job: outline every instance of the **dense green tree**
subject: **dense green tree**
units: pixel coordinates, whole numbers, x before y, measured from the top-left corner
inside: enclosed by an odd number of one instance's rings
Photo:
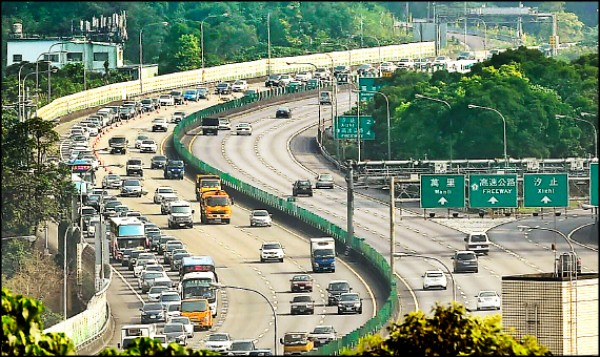
[[[175,65],[178,71],[184,71],[201,68],[201,51],[198,38],[193,35],[185,35],[185,34],[180,37],[178,41],[178,45],[179,51],[176,52],[174,56]]]
[[[345,350],[342,355],[361,355],[384,356],[410,355],[427,356],[487,356],[510,355],[552,355],[547,348],[539,345],[534,337],[527,336],[522,340],[517,340],[504,332],[501,326],[501,319],[500,315],[489,316],[485,318],[467,315],[465,307],[457,303],[447,306],[443,306],[439,304],[432,308],[433,316],[427,316],[422,311],[412,312],[406,315],[403,323],[394,323],[389,329],[389,336],[385,339],[379,335],[365,337],[354,351]]]

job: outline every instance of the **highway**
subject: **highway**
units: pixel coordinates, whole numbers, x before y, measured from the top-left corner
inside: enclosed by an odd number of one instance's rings
[[[274,119],[276,106],[261,108],[243,115],[231,117],[233,125],[241,121],[253,123],[254,131],[253,137],[198,137],[193,143],[193,153],[210,165],[280,196],[290,196],[292,183],[298,178],[314,178],[318,172],[333,172],[332,168],[321,156],[316,155],[314,139],[316,135],[317,117],[316,97],[287,104],[294,110],[293,119]],[[492,233],[491,240],[495,242],[488,256],[479,256],[479,273],[455,274],[458,299],[470,309],[475,307],[475,295],[481,290],[492,290],[501,291],[501,276],[552,271],[552,259],[544,246],[522,239],[522,233],[509,227]],[[446,227],[405,210],[401,214],[397,208],[395,252],[410,252],[433,256],[441,260],[452,270],[451,256],[454,251],[464,249],[463,233]],[[385,256],[389,256],[389,206],[363,195],[355,197],[355,232]],[[404,258],[396,261],[395,272],[408,284],[418,301],[418,306],[403,306],[403,314],[417,307],[426,312],[437,302],[448,303],[452,298],[451,281],[446,291],[423,291],[421,275],[428,269],[440,267],[437,263],[417,258]],[[334,171],[337,186],[332,190],[317,190],[314,197],[297,197],[298,204],[323,216],[342,227],[346,227],[346,195],[344,178]],[[597,272],[597,261],[584,252],[585,267]],[[348,100],[347,93],[341,93],[338,99],[341,114],[344,103]],[[495,312],[472,312],[483,315]]]
[[[295,273],[310,272],[309,249],[306,236],[300,231],[276,223],[271,228],[250,228],[248,216],[250,207],[234,206],[234,214],[230,225],[200,225],[199,220],[199,208],[195,199],[193,178],[190,174],[183,180],[167,180],[162,178],[162,170],[149,170],[150,159],[154,154],[142,154],[132,147],[137,135],[143,133],[161,144],[161,150],[169,145],[169,137],[173,124],[167,133],[151,133],[151,120],[158,116],[170,117],[171,112],[183,110],[189,113],[218,102],[214,95],[211,100],[172,108],[124,122],[101,137],[96,146],[103,165],[125,164],[129,157],[141,157],[145,165],[143,185],[148,194],[140,198],[118,198],[123,203],[145,215],[165,233],[173,235],[184,242],[190,252],[199,255],[211,255],[216,259],[220,283],[256,289],[267,296],[277,311],[279,339],[286,331],[311,331],[317,324],[332,324],[341,336],[360,326],[376,313],[377,303],[373,296],[383,295],[383,292],[371,291],[362,274],[338,260],[338,268],[334,274],[312,274],[315,279],[315,287],[312,295],[317,306],[314,316],[289,316],[289,301],[292,296],[289,286],[289,280]],[[236,339],[255,339],[258,347],[273,348],[273,321],[270,308],[258,294],[233,290],[222,289],[218,316],[212,331],[228,332]],[[116,347],[120,339],[120,325],[139,323],[139,310],[145,297],[138,295],[137,282],[132,271],[113,263],[114,273],[109,300],[117,325],[110,346]],[[194,228],[175,230],[166,228],[166,216],[160,215],[160,207],[152,202],[154,190],[164,184],[176,189],[180,198],[192,202],[196,210]],[[333,279],[344,279],[364,298],[363,315],[337,316],[335,306],[327,307],[326,285]],[[286,258],[283,263],[259,263],[259,247],[263,241],[279,241],[285,246]],[[108,146],[108,139],[115,135],[126,135],[131,143],[126,155],[112,155],[104,149]],[[123,175],[126,169],[110,167],[98,170],[97,183],[109,171]],[[208,332],[200,332],[187,345],[194,348],[202,348],[202,339]],[[231,137],[228,133],[222,133],[215,138]],[[170,272],[169,277],[179,280],[175,272]],[[232,137],[240,142],[248,137]],[[64,125],[59,131],[64,132],[68,126]],[[110,194],[118,194],[116,190]]]

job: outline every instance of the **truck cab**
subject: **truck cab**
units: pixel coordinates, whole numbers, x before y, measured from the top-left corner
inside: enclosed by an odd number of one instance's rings
[[[175,201],[170,204],[170,208],[168,218],[168,228],[175,228],[186,227],[193,228],[193,213],[196,211],[191,208],[191,203],[184,201]]]
[[[333,237],[323,237],[319,238],[310,238],[310,255],[313,272],[322,272],[326,271],[331,272],[335,272],[335,262],[336,258],[335,241]]]
[[[200,198],[200,215],[201,223],[206,224],[211,222],[216,223],[222,223],[229,224],[231,219],[232,211],[231,207],[234,203],[226,191],[222,190],[211,190],[203,193]]]
[[[309,337],[309,332],[288,332],[284,334],[284,337],[280,338],[280,342],[284,347],[284,355],[301,354],[309,352],[314,348],[314,343]]]
[[[137,324],[133,325],[126,325],[122,326],[121,331],[121,337],[120,342],[117,347],[122,351],[126,349],[128,345],[132,343],[136,338],[145,337],[153,338],[157,333],[157,328],[155,324]]]
[[[127,138],[124,136],[122,136],[118,135],[120,136],[115,136],[110,138],[108,143],[110,148],[110,153],[113,154],[118,153],[122,154],[126,154],[128,142]]]
[[[189,317],[194,325],[194,331],[198,331],[202,329],[207,330],[211,329],[213,326],[213,317],[208,300],[201,298],[182,299],[181,306],[181,316]]]

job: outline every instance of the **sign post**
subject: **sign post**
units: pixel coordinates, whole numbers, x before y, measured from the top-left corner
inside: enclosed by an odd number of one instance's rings
[[[551,207],[568,207],[569,201],[569,194],[568,175],[565,173],[551,173],[547,174],[523,174],[523,201],[524,207],[534,207],[538,208]]]
[[[492,174],[488,175],[476,174],[469,175],[469,208],[518,208],[518,199],[517,174]]]
[[[590,205],[598,207],[598,163],[591,163],[590,166]]]
[[[465,175],[420,175],[420,183],[421,197],[420,202],[421,208],[465,208]]]

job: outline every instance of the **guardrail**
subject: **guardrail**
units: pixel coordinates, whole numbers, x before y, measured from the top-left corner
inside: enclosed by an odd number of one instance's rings
[[[435,42],[417,42],[399,45],[382,46],[379,51],[378,47],[333,52],[292,57],[276,58],[260,60],[250,62],[229,64],[213,67],[169,74],[143,79],[143,93],[141,89],[139,80],[112,84],[80,92],[56,99],[47,105],[37,110],[37,116],[47,120],[51,120],[73,112],[102,105],[113,101],[124,100],[137,96],[164,91],[176,88],[190,87],[212,82],[265,76],[270,65],[271,73],[287,73],[305,69],[313,70],[313,66],[301,65],[287,65],[288,62],[306,62],[328,68],[332,65],[353,65],[365,63],[375,63],[380,61],[393,61],[402,58],[429,57],[435,54]]]
[[[209,165],[194,156],[180,140],[187,131],[200,125],[200,121],[204,117],[213,115],[258,101],[297,92],[304,91],[303,87],[295,89],[285,88],[284,90],[259,92],[254,96],[244,97],[210,107],[189,115],[176,126],[173,135],[173,141],[176,152],[190,165],[202,172],[219,175],[223,184],[262,202],[267,205],[293,216],[335,238],[339,246],[346,244],[347,231],[312,212],[295,204],[284,197],[280,197],[248,184],[233,176]],[[385,325],[398,314],[399,308],[395,277],[392,276],[388,262],[382,255],[365,242],[363,238],[353,236],[349,245],[353,249],[360,254],[381,274],[381,278],[389,284],[390,293],[386,301],[376,315],[360,327],[339,339],[326,344],[310,354],[321,355],[331,355],[338,354],[344,348],[352,348],[357,345],[361,337],[378,332]]]

